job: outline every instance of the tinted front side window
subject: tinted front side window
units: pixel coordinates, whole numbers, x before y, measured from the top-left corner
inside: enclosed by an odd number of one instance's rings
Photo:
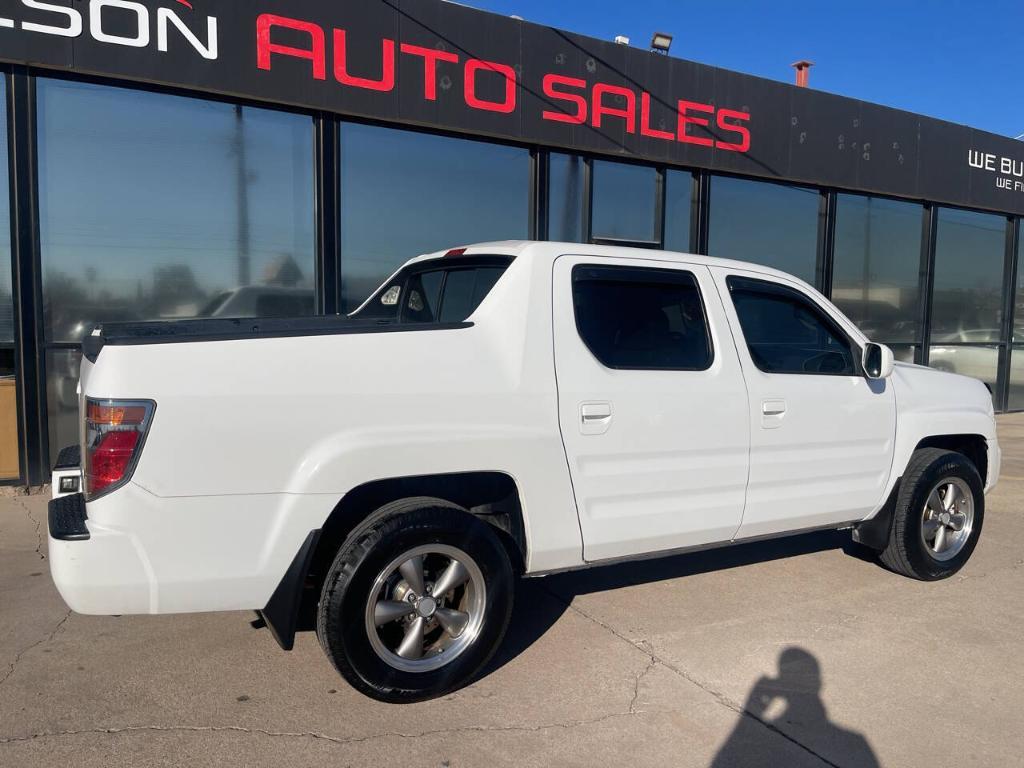
[[[801,293],[774,283],[730,276],[728,283],[730,293],[752,359],[760,370],[771,373],[851,375],[857,372],[849,341],[833,322],[816,306]]]
[[[578,331],[583,341],[598,360],[607,367],[619,369],[703,370],[710,366],[713,354],[698,286],[693,274],[672,270],[620,267],[578,266],[573,271],[573,300]]]

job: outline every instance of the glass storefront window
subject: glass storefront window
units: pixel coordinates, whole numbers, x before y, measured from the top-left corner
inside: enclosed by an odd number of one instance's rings
[[[567,242],[582,242],[584,236],[582,214],[583,210],[582,203],[584,191],[584,160],[578,156],[558,153],[550,153],[549,158],[548,233],[548,240]]]
[[[6,103],[6,81],[0,76],[0,480],[16,479],[20,474],[19,457],[16,382],[15,377],[14,330],[12,277],[8,150]]]
[[[1012,342],[1019,344],[1024,344],[1024,260],[1024,219],[1020,226],[1021,233],[1016,254],[1017,272],[1017,283],[1015,292],[1014,325]]]
[[[51,465],[55,461],[60,450],[67,446],[77,444],[79,440],[79,429],[77,389],[82,355],[78,349],[48,349],[45,354],[47,399],[48,407],[48,430]]]
[[[659,241],[660,237],[657,231],[656,210],[657,174],[656,168],[608,161],[594,160],[592,167],[592,190],[591,231],[593,237],[650,243]]]
[[[923,208],[917,204],[856,195],[839,194],[837,202],[832,300],[869,338],[884,342],[914,342],[919,339],[921,239]]]
[[[1013,347],[1010,353],[1011,355],[1009,373],[1009,389],[1007,406],[1008,410],[1024,410],[1024,347]]]
[[[300,315],[315,312],[314,164],[312,119],[305,116],[135,90],[40,78],[37,86],[39,118],[40,230],[46,339],[52,342],[76,342],[97,321],[166,319],[211,316]]]
[[[313,119],[296,114],[85,83],[41,78],[37,79],[40,230],[46,374],[51,461],[60,448],[77,440],[77,404],[73,396],[80,355],[76,349],[57,347],[77,343],[95,322],[212,317],[308,315],[315,311],[315,235]]]
[[[693,174],[669,169],[666,173],[665,222],[665,249],[684,252],[691,252],[690,233],[691,210],[693,191]]]
[[[814,285],[816,273],[820,192],[813,189],[727,177],[714,176],[711,180],[709,223],[709,255],[758,263],[785,271]]]
[[[397,267],[415,255],[481,241],[528,238],[530,206],[530,155],[526,149],[396,129],[346,123],[341,125],[341,283],[344,312],[355,310]]]
[[[14,343],[14,332],[12,280],[9,180],[9,167],[6,104],[6,80],[0,75],[0,348]],[[7,360],[0,355],[0,377],[7,374]]]
[[[997,342],[1001,340],[1003,276],[1007,221],[1004,217],[968,211],[940,208],[938,214],[936,237],[931,339],[931,344]]]
[[[929,352],[929,367],[976,378],[987,384],[992,392],[996,392],[999,365],[1000,351],[999,346],[931,344]]]
[[[896,360],[909,363],[914,363],[916,359],[918,345],[902,344],[891,344],[889,345],[893,352]]]
[[[1016,257],[1017,265],[1017,283],[1015,295],[1013,345],[1010,349],[1009,380],[1009,388],[1007,406],[1008,410],[1024,410],[1024,265],[1021,260],[1024,255],[1024,242],[1019,241]]]

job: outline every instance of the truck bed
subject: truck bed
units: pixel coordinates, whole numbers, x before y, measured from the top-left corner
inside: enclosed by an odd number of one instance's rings
[[[82,342],[83,355],[93,363],[106,345],[122,346],[206,342],[266,338],[422,331],[467,328],[473,325],[469,322],[447,323],[402,323],[390,320],[369,319],[361,320],[342,315],[287,318],[220,318],[120,323],[105,323],[97,326]]]

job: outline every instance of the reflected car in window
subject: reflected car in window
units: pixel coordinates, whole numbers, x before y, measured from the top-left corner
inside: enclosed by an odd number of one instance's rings
[[[1000,330],[991,328],[979,328],[975,329],[963,329],[952,332],[935,334],[929,356],[929,366],[936,369],[968,376],[981,380],[991,387],[995,386],[998,377],[999,347],[993,345],[992,340],[1000,338]],[[1011,382],[1015,384],[1024,384],[1024,371],[1018,370],[1011,373]]]

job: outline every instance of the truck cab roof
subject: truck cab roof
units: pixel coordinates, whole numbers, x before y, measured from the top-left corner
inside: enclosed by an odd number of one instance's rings
[[[604,245],[554,241],[506,240],[478,243],[427,253],[412,259],[404,265],[456,255],[463,256],[488,255],[505,255],[515,258],[545,259],[551,261],[564,254],[583,254],[600,258],[630,258],[676,262],[746,270],[800,283],[811,288],[806,282],[788,273],[761,264],[705,255],[622,245]]]

